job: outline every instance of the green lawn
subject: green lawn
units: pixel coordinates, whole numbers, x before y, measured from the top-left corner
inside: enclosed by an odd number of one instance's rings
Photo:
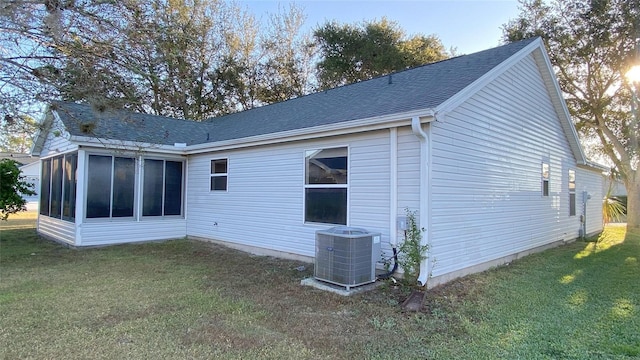
[[[627,235],[623,227],[609,227],[597,243],[578,242],[524,258],[509,265],[477,275],[471,276],[431,290],[423,313],[404,313],[399,306],[405,293],[389,285],[368,293],[346,298],[299,285],[300,280],[311,275],[311,267],[298,272],[301,263],[248,255],[218,246],[186,240],[74,250],[36,237],[32,218],[23,216],[0,224],[0,359],[174,358],[273,359],[587,359],[628,359],[640,356],[640,265],[640,237]]]

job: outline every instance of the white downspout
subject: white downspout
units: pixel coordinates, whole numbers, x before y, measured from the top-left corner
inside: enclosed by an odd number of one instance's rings
[[[412,118],[411,124],[412,130],[420,142],[420,177],[419,200],[419,228],[429,229],[428,202],[428,176],[430,161],[428,150],[429,142],[428,134],[424,132],[421,125],[420,118],[416,116]],[[424,286],[427,282],[429,275],[429,258],[422,261],[420,265],[420,271],[418,281]],[[428,231],[422,234],[421,245],[427,245],[429,242],[428,235]]]
[[[397,248],[398,243],[397,228],[398,204],[398,194],[397,185],[398,177],[397,170],[398,172],[397,163],[397,144],[398,140],[397,135],[397,128],[391,128],[390,131],[390,216],[389,231],[390,239],[389,241],[392,248]]]

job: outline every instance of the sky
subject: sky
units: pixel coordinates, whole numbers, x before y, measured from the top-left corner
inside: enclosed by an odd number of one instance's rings
[[[277,13],[279,7],[288,8],[288,4],[293,2],[304,11],[307,17],[303,31],[310,31],[328,21],[334,20],[340,23],[360,23],[364,20],[380,19],[384,17],[397,22],[402,29],[409,35],[417,34],[432,35],[439,37],[446,49],[455,48],[458,55],[476,52],[501,45],[502,25],[517,17],[519,4],[516,0],[454,0],[450,1],[426,0],[399,1],[381,0],[300,0],[294,1],[278,0],[238,0],[239,5],[244,6],[258,18],[266,18],[268,14]]]

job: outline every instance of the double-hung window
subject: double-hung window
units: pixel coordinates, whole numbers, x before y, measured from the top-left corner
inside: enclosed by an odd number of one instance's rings
[[[217,159],[211,160],[210,173],[211,173],[210,186],[210,191],[227,191],[228,177],[228,159]]]
[[[348,147],[335,148],[311,150],[305,152],[305,182],[304,187],[305,197],[305,222],[347,225],[348,175]]]

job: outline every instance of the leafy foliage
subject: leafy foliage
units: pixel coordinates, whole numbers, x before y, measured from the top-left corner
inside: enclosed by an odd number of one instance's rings
[[[446,59],[448,55],[439,39],[434,35],[427,36],[419,35],[408,39],[396,23],[383,18],[381,21],[365,22],[359,25],[339,24],[335,22],[328,22],[313,33],[322,58],[317,65],[319,87],[325,89],[368,79],[411,67]]]
[[[0,159],[0,220],[7,220],[10,214],[14,214],[21,211],[26,211],[25,202],[21,195],[35,195],[31,184],[23,180],[18,167],[18,163],[14,160],[8,159]]]
[[[404,282],[409,286],[413,286],[417,285],[417,281],[420,271],[420,263],[427,258],[428,255],[429,245],[421,245],[422,235],[424,228],[419,228],[417,223],[416,212],[405,208],[407,222],[406,225],[405,238],[398,250],[398,261],[404,271],[403,278]]]
[[[640,61],[636,54],[636,42],[640,34],[640,0],[579,0],[563,1],[521,0],[521,12],[519,16],[504,26],[504,40],[513,41],[534,36],[541,36],[549,52],[551,62],[557,73],[559,83],[576,126],[583,138],[595,140],[594,150],[610,159],[620,173],[629,194],[628,225],[633,228],[640,228],[640,177],[638,173],[639,157],[638,139],[640,135],[637,117],[631,111],[633,99],[632,92],[640,90],[625,80],[624,75],[633,64]]]
[[[613,179],[610,179],[608,189],[604,197],[602,210],[603,216],[603,223],[606,224],[616,221],[620,220],[626,213],[626,207],[624,203],[617,197],[613,195],[613,191],[614,187]]]

